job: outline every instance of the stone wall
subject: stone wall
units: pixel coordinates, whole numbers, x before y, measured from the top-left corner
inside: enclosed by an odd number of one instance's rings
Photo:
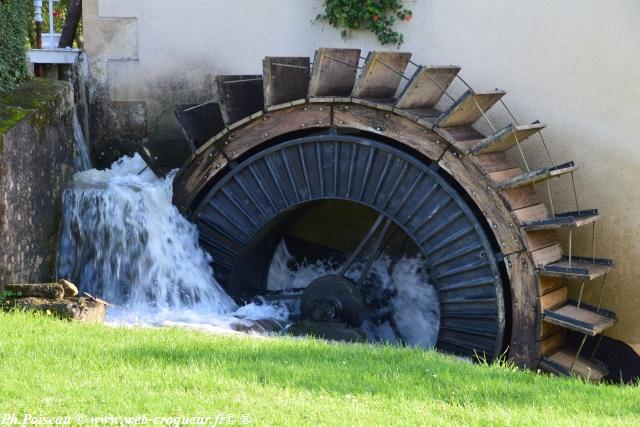
[[[55,264],[61,204],[61,193],[75,169],[74,158],[74,144],[72,116],[74,107],[72,85],[66,82],[37,79],[25,83],[0,99],[0,285],[11,283],[35,283],[52,281],[55,277]]]

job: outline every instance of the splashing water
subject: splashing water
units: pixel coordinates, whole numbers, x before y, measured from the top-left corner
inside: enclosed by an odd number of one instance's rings
[[[405,344],[427,348],[434,347],[438,337],[440,313],[438,296],[423,268],[424,261],[419,257],[403,257],[394,264],[389,256],[382,256],[373,263],[370,274],[377,289],[375,295],[394,295],[389,303],[394,311],[393,318]],[[316,278],[329,274],[336,274],[340,268],[340,264],[330,260],[320,260],[313,263],[295,264],[295,258],[288,250],[284,239],[277,247],[268,272],[267,289],[277,291],[283,291],[303,288]],[[379,341],[400,343],[389,322],[377,323],[371,320],[377,313],[369,313],[368,318],[363,327],[369,341]],[[363,267],[363,262],[356,262],[345,275],[352,280],[358,279]],[[368,296],[364,291],[365,302]]]
[[[250,304],[239,309],[214,279],[209,256],[198,246],[196,227],[187,221],[172,204],[172,174],[163,179],[155,176],[138,154],[131,157],[124,157],[113,164],[111,168],[101,171],[93,169],[74,175],[72,186],[63,193],[64,214],[59,245],[58,277],[70,279],[79,285],[80,290],[101,297],[118,306],[108,310],[107,321],[119,324],[189,325],[203,329],[226,329],[230,323],[244,320],[270,318],[284,320],[288,316],[284,310],[265,304]]]

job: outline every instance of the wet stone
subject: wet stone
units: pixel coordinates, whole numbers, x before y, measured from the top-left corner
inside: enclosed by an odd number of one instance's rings
[[[267,333],[279,333],[284,329],[285,323],[276,319],[268,318],[255,320],[249,320],[243,319],[241,323],[233,323],[229,326],[233,331],[248,333],[258,333],[262,334]]]

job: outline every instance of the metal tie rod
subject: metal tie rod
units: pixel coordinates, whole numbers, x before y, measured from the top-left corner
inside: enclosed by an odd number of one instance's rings
[[[350,66],[350,67],[358,69],[359,69],[363,68],[358,66],[359,65],[354,65],[345,61],[336,58],[330,57],[332,56],[325,55],[324,57],[331,60],[335,61],[344,65]]]
[[[410,78],[406,76],[402,73],[392,67],[381,60],[377,58],[376,57],[376,61],[380,63],[394,73],[398,75],[407,80],[410,80]]]
[[[246,82],[252,81],[256,81],[263,80],[262,76],[258,78],[244,79],[236,80],[232,80],[223,82],[223,84],[230,84]]]
[[[430,72],[426,72],[426,76],[448,97],[449,97],[450,100],[455,102],[455,98],[447,92],[447,90],[440,85],[429,73]]]
[[[272,65],[284,67],[293,68],[305,69],[305,70],[309,69],[309,67],[296,65],[280,63],[272,63]]]

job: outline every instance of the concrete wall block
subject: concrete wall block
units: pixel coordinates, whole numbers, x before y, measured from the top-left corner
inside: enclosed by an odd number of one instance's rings
[[[28,113],[19,121],[6,129],[0,137],[2,141],[0,145],[0,284],[23,282],[47,282],[55,279],[55,265],[60,213],[60,198],[68,180],[75,171],[72,114],[74,106],[71,83],[34,80],[23,85],[15,92],[2,99],[3,104],[19,103],[18,108]]]

